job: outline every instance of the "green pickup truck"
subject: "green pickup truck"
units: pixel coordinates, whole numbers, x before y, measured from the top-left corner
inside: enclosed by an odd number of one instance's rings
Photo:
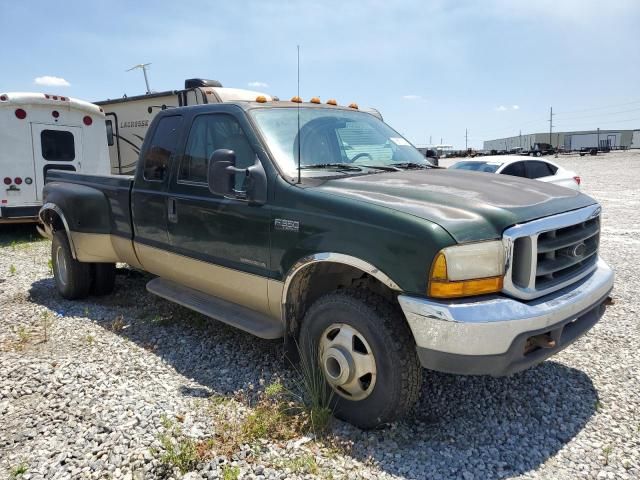
[[[235,102],[170,109],[157,114],[144,141],[135,176],[97,176],[52,171],[48,174],[40,218],[51,241],[54,276],[59,293],[68,300],[109,293],[114,289],[115,262],[123,262],[156,276],[146,286],[150,292],[266,339],[284,338],[286,345],[299,345],[301,354],[319,366],[333,395],[335,415],[366,429],[401,418],[415,403],[422,388],[423,368],[458,374],[508,375],[538,363],[572,343],[600,319],[613,284],[613,272],[598,256],[601,208],[594,199],[580,192],[521,178],[438,168],[429,163],[408,141],[376,117],[352,106],[257,100],[253,102]]]

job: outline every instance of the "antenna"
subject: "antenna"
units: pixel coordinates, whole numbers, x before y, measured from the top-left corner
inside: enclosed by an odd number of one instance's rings
[[[300,120],[300,101],[298,101],[297,106],[297,118],[298,140],[298,181],[297,183],[301,184],[301,145],[302,137],[301,139]],[[297,45],[297,92],[298,100],[300,100],[300,45]]]
[[[144,76],[146,87],[146,93],[149,94],[151,93],[147,73],[147,67],[152,64],[151,63],[148,63],[144,64],[139,64],[134,66],[127,70],[125,71],[127,72],[131,71],[135,69],[142,69]]]

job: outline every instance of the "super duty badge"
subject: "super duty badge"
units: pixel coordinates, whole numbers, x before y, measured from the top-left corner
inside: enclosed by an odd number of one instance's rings
[[[299,232],[299,221],[288,220],[284,219],[275,219],[274,222],[275,230],[294,232]]]

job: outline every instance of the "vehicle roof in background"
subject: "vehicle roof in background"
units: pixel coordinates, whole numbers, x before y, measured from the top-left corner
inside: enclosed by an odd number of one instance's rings
[[[30,92],[7,92],[5,93],[0,93],[0,107],[7,106],[45,106],[49,107],[53,106],[57,108],[66,108],[69,110],[76,110],[91,114],[104,116],[102,109],[98,106],[89,102],[66,96],[50,94]]]

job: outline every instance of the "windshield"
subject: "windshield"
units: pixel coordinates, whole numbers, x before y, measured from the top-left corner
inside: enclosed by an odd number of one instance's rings
[[[459,169],[477,171],[482,172],[495,173],[502,164],[498,162],[470,161],[461,161],[448,168]]]
[[[292,174],[297,170],[298,141],[302,168],[309,168],[315,165],[332,166],[345,165],[347,171],[361,171],[360,167],[391,167],[395,164],[430,164],[408,141],[376,117],[367,113],[326,108],[281,108],[257,109],[251,112],[275,159],[283,171]],[[300,117],[300,128],[298,133],[298,109]]]

